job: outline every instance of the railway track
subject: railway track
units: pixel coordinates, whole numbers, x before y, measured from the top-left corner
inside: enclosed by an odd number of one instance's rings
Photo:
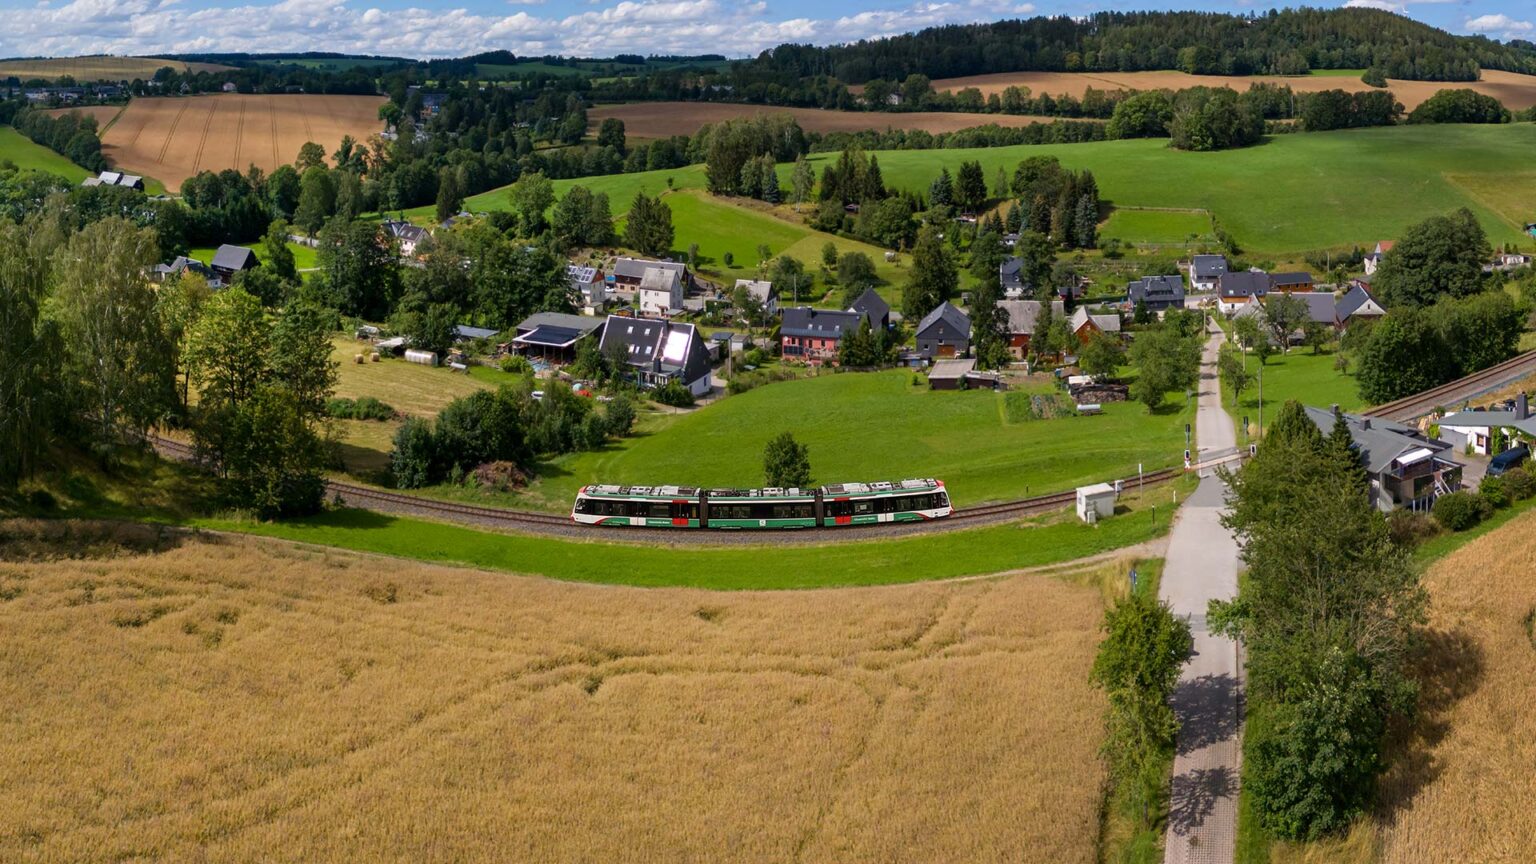
[[[1496,365],[1440,386],[1366,410],[1367,415],[1400,422],[1410,421],[1429,414],[1438,407],[1449,407],[1459,402],[1479,396],[1536,373],[1536,351],[1530,351]]]
[[[673,529],[621,528],[598,530],[574,523],[568,516],[446,501],[334,480],[326,482],[326,497],[352,507],[391,514],[433,519],[478,527],[592,540],[617,541],[637,540],[682,545],[761,545],[769,542],[761,531],[681,531]],[[773,533],[773,543],[814,543],[868,539],[875,536],[899,536],[969,528],[1062,509],[1075,505],[1075,489],[1022,499],[957,509],[949,518],[928,522],[892,523],[845,528],[815,528]],[[179,461],[192,461],[196,455],[189,444],[154,435],[151,443],[162,456]],[[1182,468],[1167,468],[1120,480],[1126,485],[1167,482],[1182,473]]]

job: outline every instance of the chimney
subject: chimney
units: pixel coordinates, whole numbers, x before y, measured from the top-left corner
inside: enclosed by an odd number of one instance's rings
[[[1515,412],[1517,420],[1524,420],[1530,417],[1528,395],[1523,391],[1517,395],[1515,402]]]

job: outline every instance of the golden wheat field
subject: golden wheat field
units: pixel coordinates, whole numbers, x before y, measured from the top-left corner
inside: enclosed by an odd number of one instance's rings
[[[1536,596],[1536,513],[1528,513],[1446,557],[1426,575],[1431,597],[1432,634],[1423,671],[1426,682],[1421,717],[1383,783],[1382,859],[1389,864],[1415,864],[1432,861],[1511,864],[1536,860],[1536,664],[1536,641],[1532,635]]]
[[[1009,86],[1028,87],[1033,94],[1070,95],[1080,98],[1088,87],[1103,90],[1181,89],[1196,86],[1228,86],[1243,92],[1253,83],[1263,82],[1288,85],[1297,92],[1314,92],[1336,89],[1359,91],[1372,89],[1355,76],[1197,76],[1175,71],[1153,71],[1128,73],[1106,72],[1080,73],[1043,72],[998,73],[932,81],[935,91],[956,91],[973,86],[986,95],[1000,93]],[[1536,76],[1484,69],[1478,82],[1438,82],[1389,79],[1388,87],[1407,110],[1411,110],[1441,89],[1469,88],[1497,98],[1510,110],[1519,110],[1536,105]]]
[[[377,112],[385,97],[345,95],[289,95],[219,94],[172,98],[133,99],[103,138],[103,153],[115,167],[161,180],[169,191],[177,191],[182,181],[200,171],[233,168],[244,172],[252,163],[268,172],[295,159],[302,144],[313,140],[331,153],[347,134],[362,143],[383,128]]]
[[[92,529],[73,523],[0,523],[0,823],[1,861],[946,861],[1094,862],[1104,775],[1097,756],[1103,701],[1086,683],[1101,616],[1100,589],[1039,575],[889,588],[777,593],[724,593],[596,587],[436,567],[243,538],[157,538],[150,527]],[[87,549],[75,560],[49,560],[39,549]]]
[[[45,112],[55,117],[73,113],[96,118],[98,131],[105,130],[108,126],[124,109],[124,105],[98,105],[70,108],[49,109]]]
[[[155,58],[96,55],[84,57],[0,60],[0,77],[15,77],[25,80],[36,78],[50,79],[68,75],[79,81],[150,79],[159,68],[170,67],[180,72],[223,71],[234,67],[207,63],[190,63],[183,61]]]

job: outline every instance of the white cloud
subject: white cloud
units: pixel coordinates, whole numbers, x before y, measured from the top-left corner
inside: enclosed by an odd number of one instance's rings
[[[1402,14],[1406,12],[1405,6],[1400,4],[1389,2],[1386,0],[1349,0],[1343,5],[1347,8],[1364,8],[1375,9]]]
[[[1512,36],[1527,35],[1536,30],[1536,25],[1529,21],[1517,20],[1507,15],[1501,14],[1487,14],[1468,19],[1464,26],[1469,32],[1492,35]]]
[[[835,43],[893,35],[932,25],[984,21],[1033,14],[1035,5],[1014,0],[920,0],[905,7],[867,11],[841,17],[774,19],[765,0],[597,0],[595,9],[562,16],[530,10],[503,15],[478,13],[463,9],[384,8],[341,0],[280,0],[269,5],[252,2],[237,7],[191,9],[174,0],[73,0],[59,7],[45,2],[30,8],[0,8],[0,56],[64,56],[89,53],[152,54],[206,51],[290,52],[317,50],[419,57],[447,57],[500,48],[527,55],[554,53],[585,56],[610,56],[616,53],[717,53],[747,57],[783,42]],[[541,6],[546,0],[507,0],[508,6]]]

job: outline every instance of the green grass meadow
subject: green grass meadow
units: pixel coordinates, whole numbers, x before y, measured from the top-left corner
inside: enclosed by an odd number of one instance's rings
[[[90,172],[50,149],[35,143],[10,126],[0,126],[0,162],[9,161],[15,164],[18,168],[39,170],[57,175],[73,183],[78,183],[91,176]]]
[[[293,254],[296,267],[301,271],[315,268],[317,264],[317,253],[314,248],[290,242],[286,245]],[[213,257],[218,250],[214,247],[195,247],[188,251],[188,256],[205,264],[210,264]],[[258,260],[262,260],[263,250],[258,243],[247,244],[256,253]]]
[[[1116,208],[1098,230],[1101,238],[1113,238],[1132,244],[1176,245],[1186,243],[1192,238],[1198,242],[1212,242],[1215,238],[1210,214],[1197,210],[1187,210]]]
[[[1359,411],[1366,406],[1360,395],[1356,378],[1352,373],[1342,373],[1335,368],[1336,350],[1314,355],[1310,348],[1293,348],[1289,354],[1273,354],[1262,367],[1263,385],[1263,421],[1266,428],[1286,401],[1295,400],[1307,406],[1326,408],[1334,404],[1349,412]],[[1259,425],[1259,386],[1256,378],[1234,403],[1230,387],[1223,383],[1223,401],[1239,425],[1245,415],[1254,427]],[[1261,367],[1256,357],[1248,356],[1248,370],[1257,377]]]
[[[958,507],[1041,494],[1135,474],[1140,461],[1148,472],[1181,463],[1184,425],[1193,415],[1182,396],[1171,397],[1162,413],[1151,415],[1138,403],[1109,404],[1102,415],[1008,422],[1005,417],[1005,395],[989,391],[935,392],[914,383],[911,371],[894,370],[875,373],[830,373],[802,380],[769,384],[689,413],[651,416],[634,437],[610,444],[601,450],[568,455],[539,466],[540,481],[516,496],[496,496],[497,503],[566,511],[580,486],[593,483],[755,486],[763,484],[762,451],[769,438],[788,430],[808,447],[815,483],[932,477],[945,481]]]

